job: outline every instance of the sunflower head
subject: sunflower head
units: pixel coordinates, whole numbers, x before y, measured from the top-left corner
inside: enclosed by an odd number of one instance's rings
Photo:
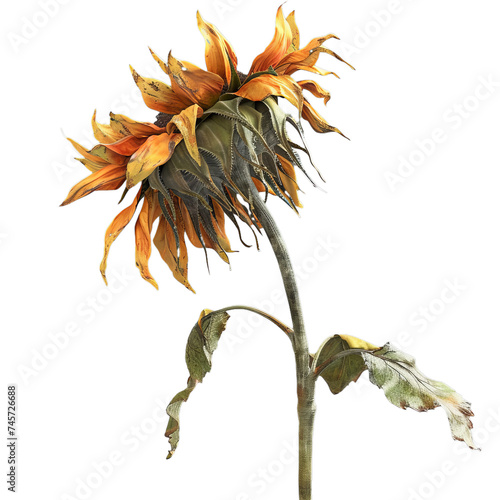
[[[304,142],[300,117],[306,120],[317,133],[340,132],[319,115],[304,96],[304,90],[328,103],[331,95],[313,80],[296,80],[291,76],[300,69],[323,76],[334,73],[316,67],[320,53],[325,53],[345,62],[322,43],[336,36],[331,34],[313,39],[301,49],[299,32],[293,11],[285,20],[281,6],[277,11],[275,35],[267,48],[255,58],[248,73],[239,72],[237,58],[230,44],[217,29],[197,14],[198,26],[206,42],[205,57],[207,71],[171,55],[165,61],[152,51],[152,55],[169,78],[170,84],[141,76],[131,67],[132,75],[147,106],[159,113],[155,124],[135,121],[123,115],[110,114],[110,125],[97,124],[95,111],[92,120],[92,128],[98,144],[89,150],[70,140],[82,157],[78,159],[92,173],[73,187],[62,205],[67,205],[97,190],[117,190],[125,184],[125,190],[120,201],[133,189],[137,190],[132,203],[117,215],[106,231],[104,255],[100,268],[104,281],[109,248],[140,207],[135,225],[136,263],[143,278],[158,287],[147,266],[152,247],[151,234],[157,221],[153,242],[176,279],[189,289],[186,237],[194,247],[214,249],[226,263],[231,247],[225,231],[226,217],[239,229],[239,221],[258,230],[260,225],[253,212],[252,194],[255,189],[279,197],[294,210],[300,207],[295,169],[304,170],[298,152],[309,154]],[[278,98],[285,98],[297,108],[299,119],[295,119],[280,108]],[[291,141],[286,126],[296,129],[301,139],[301,145]]]

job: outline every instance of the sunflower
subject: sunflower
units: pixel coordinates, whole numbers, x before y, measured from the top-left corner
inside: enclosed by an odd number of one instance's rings
[[[326,53],[343,62],[342,58],[322,44],[337,36],[331,34],[313,39],[301,49],[294,11],[285,19],[281,6],[277,11],[275,34],[267,48],[255,58],[247,75],[238,70],[238,62],[233,48],[215,26],[207,22],[197,13],[198,26],[205,40],[206,71],[188,62],[176,59],[170,52],[166,62],[151,50],[152,56],[169,78],[170,86],[159,80],[143,77],[131,67],[132,74],[146,105],[159,113],[155,123],[137,122],[123,115],[110,113],[110,125],[97,123],[95,111],[92,120],[93,133],[99,143],[90,150],[69,139],[82,157],[77,159],[92,173],[73,187],[62,205],[67,205],[95,191],[125,189],[120,202],[131,189],[138,188],[132,203],[118,214],[106,230],[104,252],[100,270],[105,282],[107,259],[111,245],[140,209],[135,225],[136,263],[143,278],[158,288],[148,268],[152,248],[151,233],[158,219],[153,242],[176,279],[189,289],[186,238],[196,247],[215,250],[226,263],[231,246],[225,231],[226,216],[239,230],[238,221],[259,230],[260,224],[252,210],[252,189],[278,196],[294,210],[300,207],[295,167],[305,172],[297,151],[309,153],[305,144],[295,144],[287,134],[286,125],[292,126],[303,138],[302,125],[278,106],[279,97],[285,98],[297,108],[299,116],[306,120],[317,133],[340,132],[319,115],[303,95],[304,90],[328,102],[330,94],[313,80],[296,81],[291,75],[301,69],[321,76],[335,73],[318,68],[316,64],[321,53]]]

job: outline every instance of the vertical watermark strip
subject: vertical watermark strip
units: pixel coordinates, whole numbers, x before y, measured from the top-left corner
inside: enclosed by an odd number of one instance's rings
[[[18,460],[17,455],[17,436],[16,432],[17,416],[16,408],[17,406],[17,389],[16,385],[9,385],[7,388],[7,400],[8,404],[7,409],[7,448],[8,452],[7,457],[7,489],[11,492],[16,492],[17,482],[17,464]]]

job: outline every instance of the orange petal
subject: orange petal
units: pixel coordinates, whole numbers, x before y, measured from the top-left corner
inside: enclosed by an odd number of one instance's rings
[[[217,202],[213,200],[213,205],[214,211],[211,215],[215,231],[218,237],[219,244],[224,251],[228,252],[232,252],[229,239],[225,231],[225,215],[223,210],[221,206]]]
[[[118,165],[109,165],[93,173],[74,186],[70,191],[67,197],[60,206],[67,205],[97,190],[112,190],[117,189],[122,185],[125,180],[125,167]]]
[[[182,139],[182,135],[174,133],[169,134],[165,133],[149,137],[139,149],[133,154],[128,163],[126,172],[127,180],[127,188],[130,188],[147,177],[159,166],[165,163],[172,155],[176,146]]]
[[[128,157],[123,155],[119,154],[107,147],[107,145],[99,144],[95,146],[89,151],[88,151],[79,144],[72,140],[68,138],[68,139],[79,153],[83,155],[87,159],[98,164],[105,166],[108,164],[121,165],[125,165],[128,161]]]
[[[292,40],[287,52],[288,53],[299,50],[300,46],[300,35],[299,30],[296,24],[295,17],[295,11],[293,11],[287,16],[286,20],[291,29],[292,35]]]
[[[274,68],[280,61],[287,52],[293,39],[293,35],[290,26],[284,17],[282,7],[280,6],[277,11],[275,33],[272,41],[264,51],[254,59],[249,74],[266,70],[271,66]]]
[[[167,125],[166,129],[167,133],[172,133],[177,128],[182,135],[188,151],[192,158],[201,166],[201,160],[197,144],[196,136],[195,134],[196,120],[203,115],[203,109],[196,104],[194,104],[179,114],[173,117]]]
[[[107,286],[107,281],[105,273],[107,265],[107,260],[109,251],[112,244],[131,220],[134,214],[141,195],[141,188],[134,199],[133,203],[118,214],[107,229],[105,235],[104,255],[100,267],[100,271]]]
[[[240,88],[235,94],[244,98],[254,101],[261,101],[272,95],[284,97],[288,100],[301,111],[303,99],[302,90],[292,78],[286,75],[279,75],[263,74],[251,80]]]
[[[315,131],[319,133],[336,132],[345,137],[343,133],[338,129],[328,124],[326,120],[314,109],[306,99],[304,99],[304,106],[302,112],[302,117],[307,120]]]
[[[103,162],[97,162],[83,158],[76,158],[76,160],[82,163],[86,168],[92,172],[96,172],[104,167],[108,166],[108,164]]]
[[[136,137],[148,137],[151,135],[157,135],[163,133],[166,129],[147,122],[137,122],[123,115],[110,113],[110,127],[116,132],[126,135],[132,135]]]
[[[197,248],[203,248],[202,242],[200,240],[197,234],[190,216],[188,211],[184,203],[180,202],[180,206],[182,217],[184,223],[185,231],[188,237],[191,244]]]
[[[114,143],[107,144],[107,148],[121,155],[130,156],[137,151],[138,148],[145,142],[146,138],[138,138],[134,136],[128,136]]]
[[[277,155],[280,162],[285,173],[279,172],[281,180],[287,192],[290,196],[297,207],[302,207],[297,194],[298,186],[296,180],[295,170],[293,164],[285,158],[280,155]]]
[[[206,42],[205,51],[205,57],[207,70],[218,75],[228,84],[231,80],[231,68],[229,60],[231,60],[235,69],[237,66],[237,59],[233,49],[229,43],[214,25],[204,21],[199,12],[197,12],[198,27]]]
[[[321,87],[318,83],[312,80],[304,80],[296,82],[303,90],[307,90],[312,93],[316,97],[324,99],[325,106],[329,100],[330,100],[331,96],[329,92]]]
[[[94,135],[97,141],[103,144],[113,143],[121,139],[127,135],[126,133],[122,133],[113,129],[110,125],[106,125],[97,123],[96,118],[96,110],[92,117],[92,127]]]
[[[199,105],[204,109],[211,107],[218,99],[224,85],[224,80],[218,75],[200,68],[188,62],[175,59],[171,54],[169,54],[167,70],[171,80],[173,90],[184,99]]]
[[[169,114],[176,114],[192,103],[184,99],[182,95],[178,95],[171,87],[161,81],[149,78],[143,78],[130,66],[134,80],[141,92],[144,101],[147,106],[153,110]]]
[[[86,159],[93,163],[94,165],[103,167],[108,165],[108,162],[104,160],[100,157],[93,154],[78,143],[72,139],[68,138],[68,140],[79,153]]]
[[[154,220],[159,216],[160,209],[157,201],[157,197],[153,195],[153,191],[149,188],[146,192],[144,202],[135,226],[136,255],[136,265],[139,269],[142,277],[158,290],[158,285],[149,272],[148,262],[151,254],[151,232]]]
[[[168,266],[172,272],[175,279],[176,279],[190,290],[194,292],[187,278],[187,252],[184,237],[184,230],[180,231],[178,227],[180,249],[179,250],[182,257],[183,264],[177,254],[178,253],[174,233],[171,227],[167,222],[165,218],[161,217],[154,239],[154,243],[164,261]],[[179,213],[179,219],[181,218]]]

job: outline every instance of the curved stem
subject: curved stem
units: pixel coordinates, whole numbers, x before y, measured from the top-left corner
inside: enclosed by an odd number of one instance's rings
[[[270,315],[265,312],[255,308],[247,306],[236,305],[234,306],[229,306],[218,310],[218,312],[224,312],[232,310],[244,310],[252,312],[261,316],[275,324],[278,327],[288,336],[291,338],[293,334],[293,330],[281,322],[277,319]]]
[[[313,426],[316,407],[314,401],[315,380],[309,365],[309,351],[297,285],[291,261],[283,239],[274,220],[250,178],[247,186],[250,192],[253,211],[269,239],[278,262],[290,310],[293,327],[293,331],[290,335],[295,355],[296,365],[299,429],[299,500],[311,500],[312,446]]]

